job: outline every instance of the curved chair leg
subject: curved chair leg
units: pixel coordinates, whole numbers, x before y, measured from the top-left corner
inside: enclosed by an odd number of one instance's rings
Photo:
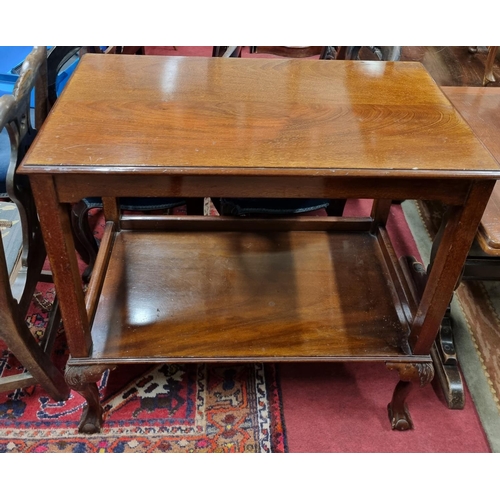
[[[186,201],[186,206],[187,214],[190,215],[203,215],[204,213],[204,198],[187,198]]]
[[[0,243],[0,336],[4,339],[12,353],[34,378],[34,383],[40,383],[53,399],[59,401],[67,399],[69,395],[69,388],[65,382],[62,374],[51,361],[48,355],[36,341],[30,332],[21,316],[17,302],[12,298],[6,266],[1,264],[4,259],[3,247]]]
[[[70,390],[64,380],[64,376],[55,366],[33,337],[26,326],[20,321],[15,321],[16,325],[7,325],[7,331],[1,334],[9,347],[9,349],[19,361],[29,372],[33,377],[33,383],[39,383],[55,401],[61,401],[65,400],[69,397]],[[14,335],[9,334],[9,329],[16,334]]]
[[[489,83],[495,82],[495,78],[493,72],[493,67],[497,52],[499,47],[497,46],[489,46],[488,51],[487,59],[485,65],[485,70],[483,80],[483,86],[485,86]]]
[[[329,205],[326,209],[328,216],[337,216],[339,217],[343,215],[343,213],[346,203],[347,199],[332,199],[330,200],[329,201]]]
[[[72,207],[71,214],[71,224],[75,243],[75,247],[82,259],[88,266],[84,272],[83,276],[83,280],[88,282],[97,256],[98,246],[88,221],[88,216],[89,206],[83,201],[81,201]]]
[[[388,406],[388,412],[391,425],[393,430],[408,430],[413,428],[413,423],[405,401],[416,381],[422,387],[431,382],[434,376],[434,368],[432,363],[408,363],[386,362],[387,369],[399,371],[400,380],[396,386],[392,399]]]

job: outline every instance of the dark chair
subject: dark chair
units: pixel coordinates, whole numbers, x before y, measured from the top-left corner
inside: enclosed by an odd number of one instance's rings
[[[47,77],[47,52],[45,47],[34,47],[23,63],[12,94],[3,95],[0,99],[0,131],[7,130],[10,148],[1,150],[0,164],[5,163],[5,168],[1,169],[0,193],[11,200],[19,214],[22,234],[19,262],[14,271],[12,265],[8,265],[3,243],[0,247],[0,335],[10,350],[26,370],[23,374],[0,377],[0,391],[9,391],[40,383],[54,400],[65,400],[69,395],[69,389],[62,374],[51,361],[50,356],[54,339],[60,323],[60,318],[57,297],[52,306],[49,320],[42,342],[38,344],[27,327],[25,320],[28,309],[32,301],[36,286],[39,281],[50,281],[50,273],[42,271],[46,256],[46,252],[28,179],[17,174],[16,170],[33,140],[49,109]],[[32,114],[30,106],[32,90],[35,89],[35,128],[32,123]],[[8,248],[10,253],[16,249]]]
[[[300,58],[303,57],[311,57],[319,55],[319,59],[355,60],[364,59],[387,61],[395,61],[400,59],[401,55],[401,46],[369,46],[365,47],[361,46],[307,46],[301,47],[295,46],[255,46],[250,48],[250,53],[261,54],[271,54],[284,57]]]
[[[145,46],[109,46],[105,47],[93,46],[91,47],[87,47],[87,51],[91,53],[114,54],[142,55],[145,55]]]
[[[261,54],[269,54],[291,58],[299,58],[310,57],[319,55],[320,56],[324,55],[324,51],[325,47],[317,46],[249,46],[250,53]]]

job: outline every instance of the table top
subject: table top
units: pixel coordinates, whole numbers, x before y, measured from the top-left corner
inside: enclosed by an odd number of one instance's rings
[[[500,179],[500,167],[419,62],[334,61],[283,59],[256,59],[107,55],[86,54],[44,125],[20,169],[21,173],[63,173],[108,172],[132,174],[157,173],[227,175],[351,175],[433,177],[467,176]]]

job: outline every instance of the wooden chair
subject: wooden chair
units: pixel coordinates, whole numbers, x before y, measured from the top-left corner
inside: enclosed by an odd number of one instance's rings
[[[371,46],[367,47],[359,46],[307,46],[301,47],[295,46],[255,46],[250,48],[250,53],[256,53],[271,54],[284,57],[300,58],[305,57],[311,57],[319,55],[319,59],[357,60],[366,58],[383,61],[395,61],[401,59],[401,46]]]
[[[488,51],[485,66],[484,74],[483,78],[482,85],[485,86],[496,81],[495,77],[493,73],[493,68],[496,57],[498,53],[499,46],[487,46]],[[478,52],[478,46],[473,46],[469,48],[469,52],[474,54]]]
[[[48,325],[42,343],[37,343],[24,322],[38,282],[50,280],[50,274],[42,271],[46,253],[35,206],[28,180],[16,174],[16,170],[33,140],[49,109],[47,78],[47,52],[45,47],[34,47],[24,62],[12,95],[7,94],[0,98],[0,130],[7,129],[10,141],[10,154],[7,159],[8,165],[5,176],[2,180],[4,187],[0,187],[1,192],[5,191],[18,210],[22,231],[22,245],[17,275],[13,276],[7,265],[4,246],[0,244],[0,335],[5,341],[9,349],[26,369],[24,374],[0,377],[0,391],[8,391],[29,386],[37,383],[41,384],[51,397],[57,400],[65,400],[69,395],[69,389],[62,374],[51,361],[50,356],[52,346],[60,321],[59,309],[56,300],[53,304]],[[32,89],[35,89],[35,127],[32,126],[30,103]]]
[[[498,52],[499,46],[488,46],[488,54],[487,59],[485,65],[485,71],[483,79],[483,86],[485,86],[489,83],[492,83],[496,81],[493,72],[493,66]]]
[[[441,89],[497,161],[500,162],[500,123],[498,119],[498,111],[500,107],[500,88],[492,87],[442,86]],[[500,183],[497,181],[480,222],[475,240],[468,254],[460,280],[456,285],[456,289],[462,281],[486,280],[491,281],[500,281]],[[448,308],[434,346],[431,352],[436,370],[436,374],[441,386],[449,408],[462,409],[465,403],[465,391],[460,373],[453,332],[453,324],[451,320],[451,309]],[[420,208],[430,222],[432,230],[435,234],[433,248],[431,255],[431,263],[435,252],[435,248],[441,238],[441,231],[444,227],[443,216],[446,210],[442,203],[434,201],[420,202]],[[425,281],[425,269],[420,267],[421,289]]]
[[[91,47],[87,47],[86,50],[91,53],[116,54],[142,55],[145,55],[145,46],[109,46],[105,47],[93,46]]]

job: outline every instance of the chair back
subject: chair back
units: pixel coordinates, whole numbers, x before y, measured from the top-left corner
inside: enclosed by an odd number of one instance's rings
[[[11,199],[16,200],[16,187],[14,179],[15,172],[17,168],[35,137],[37,129],[45,119],[48,111],[47,92],[47,54],[46,47],[35,47],[23,63],[21,68],[20,75],[14,86],[13,93],[0,96],[0,131],[6,128],[10,141],[10,160],[5,180],[7,193]],[[35,88],[35,101],[34,124],[30,106],[31,93]]]
[[[21,262],[23,268],[38,268],[39,263],[45,255],[45,250],[39,224],[35,205],[27,178],[16,174],[16,170],[34,139],[37,131],[45,119],[48,111],[47,86],[47,48],[39,46],[33,49],[22,64],[19,77],[15,84],[12,94],[7,94],[0,97],[0,132],[5,128],[8,133],[10,144],[10,157],[5,179],[6,191],[9,198],[17,205],[22,229],[22,245]],[[14,295],[24,303],[28,304],[31,299],[29,293],[25,293],[25,280],[19,280]],[[30,104],[32,90],[35,92],[34,124]],[[1,259],[0,266],[6,266],[5,259]],[[29,265],[36,261],[37,266]],[[9,283],[0,283],[6,287]],[[35,260],[34,254],[40,255]]]
[[[57,99],[57,77],[66,64],[72,59],[77,57],[83,47],[79,46],[54,46],[47,52],[47,75],[48,99],[49,109],[53,106]]]

